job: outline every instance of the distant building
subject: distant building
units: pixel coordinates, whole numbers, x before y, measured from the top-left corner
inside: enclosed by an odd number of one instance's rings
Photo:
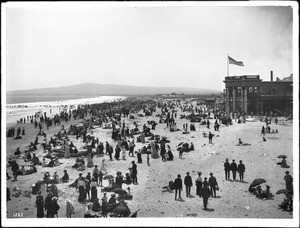
[[[271,112],[276,113],[280,115],[288,115],[292,113],[293,93],[293,76],[288,77],[281,80],[277,77],[276,81],[273,81],[273,71],[271,71],[271,81],[262,81],[259,75],[254,75],[232,76],[225,77],[224,84],[225,82],[225,108],[227,112],[241,112],[247,114],[268,114]]]

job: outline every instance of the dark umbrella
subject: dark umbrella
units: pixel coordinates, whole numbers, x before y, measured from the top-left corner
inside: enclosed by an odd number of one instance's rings
[[[113,192],[117,194],[123,195],[127,195],[127,191],[123,189],[118,188],[113,191]]]
[[[283,194],[281,193],[285,194],[290,193],[290,191],[286,189],[281,189],[277,191],[276,194]]]
[[[279,155],[278,158],[286,158],[288,156],[284,155]]]
[[[250,188],[253,187],[257,186],[258,185],[266,182],[267,181],[261,178],[258,178],[256,179],[251,183]]]
[[[105,180],[109,179],[113,179],[115,177],[111,175],[106,175],[106,177],[105,175],[103,179]]]
[[[113,211],[113,213],[124,216],[124,217],[128,217],[130,213],[130,211],[128,210],[129,209],[123,206],[117,206]]]

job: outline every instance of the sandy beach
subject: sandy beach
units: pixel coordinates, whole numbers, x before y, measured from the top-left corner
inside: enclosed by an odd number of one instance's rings
[[[185,119],[179,119],[180,114],[189,114],[189,112],[182,112],[177,108],[178,112],[176,123],[180,131],[171,132],[167,129],[165,123],[159,124],[151,132],[168,138],[174,157],[174,161],[162,162],[161,158],[155,159],[150,159],[150,167],[146,162],[146,155],[142,154],[143,164],[137,164],[138,176],[138,185],[130,185],[134,199],[127,201],[129,207],[132,212],[139,210],[138,217],[149,218],[191,217],[198,218],[294,218],[292,213],[278,209],[278,205],[283,201],[284,195],[275,195],[277,190],[285,188],[285,182],[283,178],[287,169],[293,177],[293,124],[291,120],[285,121],[279,117],[279,124],[271,123],[271,129],[277,129],[279,133],[266,134],[267,141],[263,142],[260,132],[261,127],[265,124],[255,117],[247,119],[246,123],[237,124],[233,119],[233,125],[229,126],[221,124],[219,132],[214,130],[212,125],[208,130],[206,126],[195,123],[196,131],[192,131],[188,134],[182,134],[182,125],[189,121]],[[55,170],[61,178],[63,170],[67,168],[70,178],[69,183],[61,183],[57,185],[59,192],[58,202],[60,209],[58,214],[59,218],[65,218],[65,200],[69,199],[75,204],[75,213],[73,217],[78,218],[83,218],[86,205],[78,203],[78,190],[68,187],[78,176],[81,171],[72,168],[76,158],[60,158],[61,165],[54,168],[37,166],[38,172],[27,176],[18,176],[18,181],[6,180],[7,187],[11,189],[16,186],[23,191],[30,190],[32,185],[42,178],[48,170],[52,176]],[[209,212],[202,210],[203,202],[196,194],[196,187],[193,183],[190,198],[185,197],[185,186],[181,194],[184,201],[174,201],[174,193],[162,192],[162,187],[168,185],[168,181],[175,180],[177,174],[181,174],[182,180],[189,171],[194,184],[199,170],[203,171],[202,177],[208,177],[211,171],[216,178],[220,189],[217,193],[217,198],[209,198],[208,203]],[[35,202],[36,196],[32,194],[31,198],[21,196],[17,197],[11,197],[11,201],[7,201],[7,218],[13,218],[16,213],[22,213],[23,218],[36,218]],[[27,144],[33,141],[39,130],[29,123],[18,125],[25,128],[26,135],[21,140],[14,140],[6,137],[6,156],[9,157],[18,146],[22,152]],[[234,158],[237,163],[241,159],[246,167],[244,183],[238,182],[226,181],[223,164],[227,157],[230,163]],[[271,191],[275,196],[273,200],[266,200],[258,199],[247,190],[250,184],[255,178],[264,178],[267,182],[261,185],[264,190],[266,184],[270,185]],[[136,157],[127,156],[127,160],[118,160],[109,161],[109,157],[105,154],[108,174],[115,175],[117,171],[126,172],[131,165],[131,161],[136,161]],[[159,117],[154,117],[161,112],[159,107],[154,114],[148,117],[139,117],[136,113],[134,119],[124,118],[126,126],[132,127],[135,120],[140,129],[149,120],[159,121]],[[97,137],[103,143],[107,142],[115,148],[116,142],[111,139],[111,129],[103,129],[97,126],[93,131],[93,136]],[[193,142],[196,150],[183,154],[183,159],[179,159],[177,145],[181,142]],[[276,157],[281,154],[285,154],[290,168],[285,169],[275,165],[281,160]],[[61,126],[55,126],[46,131],[49,138],[61,130]],[[213,144],[208,144],[208,138],[204,138],[201,133],[211,131],[214,135]],[[76,139],[74,135],[69,137],[77,148],[83,147],[82,139]],[[36,155],[41,159],[45,155],[39,143]],[[252,145],[249,146],[236,146],[240,137],[244,142]],[[65,128],[82,120],[73,120],[63,124]],[[94,157],[93,161],[100,166],[103,158]],[[148,143],[143,144],[136,141],[135,151]],[[88,172],[92,172],[93,168],[88,168],[81,173],[85,176]],[[28,166],[20,157],[17,161],[20,165]],[[98,198],[102,198],[103,194],[98,186]],[[11,168],[7,167],[8,173],[12,176]],[[103,185],[108,186],[108,181],[104,180]]]

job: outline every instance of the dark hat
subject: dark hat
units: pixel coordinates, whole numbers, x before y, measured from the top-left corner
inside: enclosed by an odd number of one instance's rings
[[[268,188],[270,188],[270,186],[268,185],[265,186]]]
[[[79,176],[82,176],[84,174],[80,173]]]
[[[98,165],[95,165],[95,167],[98,167]]]
[[[132,163],[135,163],[135,161],[132,161]]]
[[[235,159],[231,160],[234,161],[235,161]]]
[[[91,174],[89,171],[87,174]]]
[[[287,174],[290,172],[288,171],[284,172]]]
[[[207,178],[208,177],[203,178],[206,180]]]
[[[185,173],[188,174],[189,174],[189,172]]]
[[[212,171],[210,174],[211,175],[213,175]]]
[[[226,161],[228,161],[228,158],[226,158]]]
[[[179,175],[178,173],[177,177],[181,177],[180,173]]]
[[[242,162],[242,160],[238,161],[241,162]]]

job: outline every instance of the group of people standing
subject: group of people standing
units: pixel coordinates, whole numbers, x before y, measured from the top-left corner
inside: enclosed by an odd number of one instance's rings
[[[216,198],[216,191],[219,190],[219,187],[216,179],[211,171],[209,179],[205,176],[204,181],[201,176],[203,172],[199,171],[198,176],[195,181],[196,189],[196,195],[197,195],[204,200],[203,201],[204,210],[207,210],[207,206],[208,200],[209,197],[213,197]],[[191,188],[193,185],[192,177],[191,177],[189,172],[187,172],[183,183],[180,174],[177,175],[177,177],[174,182],[175,196],[175,201],[180,200],[182,200],[181,195],[182,188],[184,182],[184,184],[186,188],[186,197],[192,197],[191,192]]]
[[[225,175],[225,179],[227,180],[231,180],[230,177],[230,170],[232,173],[233,178],[232,181],[236,181],[236,174],[238,171],[239,175],[239,180],[240,182],[244,182],[244,178],[245,166],[242,162],[242,160],[240,160],[238,166],[235,162],[235,159],[232,160],[232,163],[230,163],[228,162],[228,158],[226,158],[226,160],[224,164]]]

